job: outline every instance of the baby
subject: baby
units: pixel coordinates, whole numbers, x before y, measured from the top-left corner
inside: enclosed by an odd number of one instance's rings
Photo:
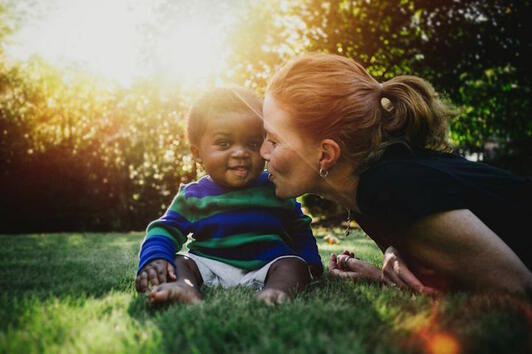
[[[229,287],[240,285],[252,287],[258,291],[258,298],[269,303],[283,302],[295,291],[301,290],[315,277],[319,277],[323,270],[321,261],[310,225],[311,218],[302,213],[300,204],[293,199],[282,200],[275,196],[275,187],[267,178],[259,151],[264,138],[263,122],[260,116],[262,101],[249,90],[238,87],[214,88],[203,94],[193,106],[188,115],[187,135],[194,160],[202,165],[208,175],[194,182],[180,186],[179,191],[166,213],[160,218],[150,223],[139,253],[140,260],[136,280],[136,291],[146,292],[151,282],[150,302],[182,301],[189,303],[202,302],[201,285]],[[190,233],[193,240],[189,243],[187,252],[179,252],[186,241]]]

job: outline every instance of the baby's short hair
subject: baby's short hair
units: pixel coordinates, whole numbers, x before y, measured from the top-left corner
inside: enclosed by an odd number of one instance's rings
[[[197,145],[204,131],[207,120],[212,118],[218,115],[230,113],[241,113],[262,116],[262,100],[254,93],[248,89],[238,86],[224,86],[207,90],[197,99],[190,109],[187,118],[187,127],[186,131],[188,140],[191,145]]]

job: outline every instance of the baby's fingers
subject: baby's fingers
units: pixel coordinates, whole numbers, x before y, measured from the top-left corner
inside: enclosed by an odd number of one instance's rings
[[[159,265],[156,267],[157,277],[159,284],[166,283],[167,279],[167,270],[165,266],[163,265]]]
[[[148,276],[146,272],[144,271],[143,271],[137,276],[136,281],[136,290],[139,292],[144,292],[147,290],[148,286]]]
[[[150,268],[147,270],[148,274],[148,279],[150,283],[151,281],[152,286],[159,285],[160,283],[158,278],[158,274],[156,270],[152,268]]]
[[[171,281],[175,281],[176,279],[175,271],[174,267],[171,263],[167,263],[167,269],[168,277]]]

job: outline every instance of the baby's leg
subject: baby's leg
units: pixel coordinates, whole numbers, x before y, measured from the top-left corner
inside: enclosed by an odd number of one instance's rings
[[[150,303],[167,302],[171,302],[176,301],[194,304],[202,302],[202,296],[199,289],[203,281],[201,275],[195,262],[188,257],[182,255],[178,255],[175,260],[176,262],[176,272],[177,280],[174,282],[169,282],[154,286],[149,296]]]
[[[267,275],[264,288],[257,296],[259,299],[269,303],[280,303],[286,301],[294,291],[302,290],[310,281],[310,276],[308,266],[303,260],[293,257],[289,257],[285,258],[282,258],[273,263],[270,268]]]

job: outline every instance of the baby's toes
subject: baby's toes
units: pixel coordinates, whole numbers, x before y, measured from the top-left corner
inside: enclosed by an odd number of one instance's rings
[[[168,301],[169,297],[169,296],[171,292],[169,288],[164,286],[165,284],[161,284],[163,285],[158,285],[153,287],[152,290],[149,295],[149,299],[150,303],[155,303],[164,302]]]

